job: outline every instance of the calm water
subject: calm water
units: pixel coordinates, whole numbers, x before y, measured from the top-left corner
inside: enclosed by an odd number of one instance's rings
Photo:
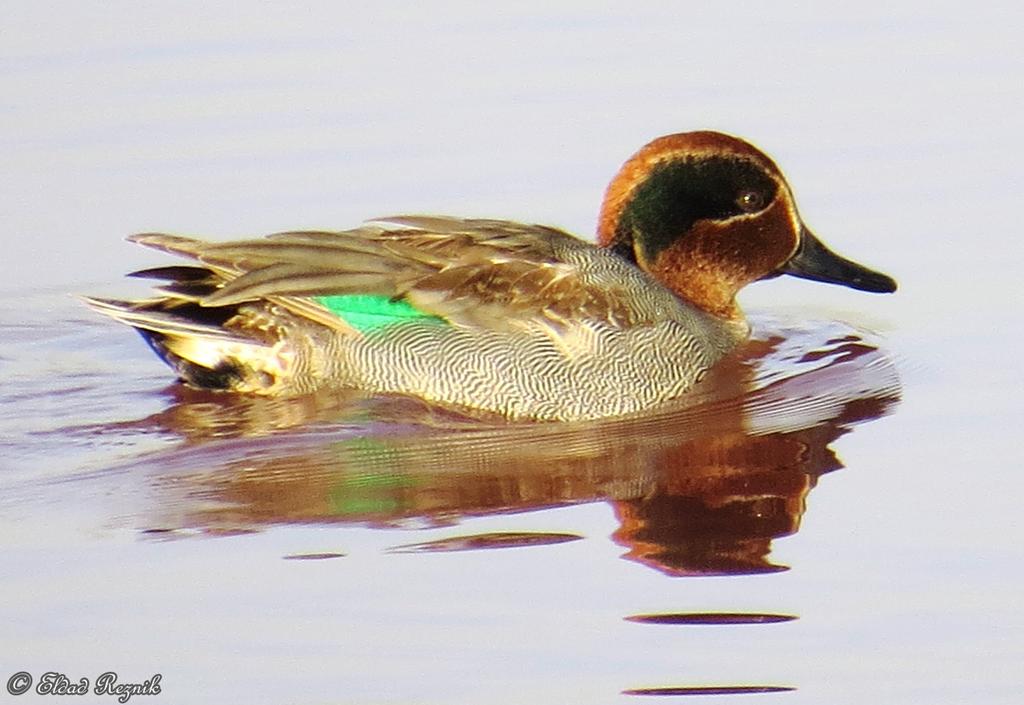
[[[4,625],[0,674],[61,672],[74,682],[114,670],[127,683],[161,674],[161,692],[131,702],[463,703],[794,702],[1018,703],[1022,687],[1020,395],[1018,164],[1021,146],[1019,10],[982,5],[963,10],[807,6],[769,14],[666,6],[493,10],[455,3],[409,12],[352,13],[326,5],[239,14],[198,6],[15,5],[0,37],[0,223],[0,371],[0,617]],[[896,276],[901,292],[884,298],[804,282],[768,281],[743,294],[756,335],[687,400],[636,419],[562,425],[489,426],[410,402],[333,394],[291,401],[234,399],[182,389],[131,331],[91,315],[69,293],[139,293],[121,274],[163,260],[120,241],[132,231],[163,229],[227,237],[299,227],[343,227],[391,211],[444,212],[550,222],[589,235],[605,182],[631,151],[656,134],[710,126],[751,137],[779,161],[812,228],[836,250]],[[116,702],[116,696],[89,694],[74,702]]]

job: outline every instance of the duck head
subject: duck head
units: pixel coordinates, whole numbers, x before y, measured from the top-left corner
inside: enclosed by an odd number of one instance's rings
[[[896,290],[896,282],[890,277],[839,256],[822,244],[801,221],[790,189],[779,169],[770,158],[744,140],[717,132],[701,131],[663,136],[644,146],[624,164],[607,189],[599,221],[598,242],[638,265],[687,300],[712,314],[729,319],[741,319],[734,297],[749,282],[785,274],[871,292],[888,293]]]

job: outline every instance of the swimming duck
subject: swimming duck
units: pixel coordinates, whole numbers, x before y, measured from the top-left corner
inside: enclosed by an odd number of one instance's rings
[[[495,413],[511,419],[579,420],[633,413],[687,393],[720,358],[744,340],[749,331],[734,297],[749,282],[785,274],[877,293],[895,291],[895,280],[832,253],[801,222],[789,187],[775,162],[749,143],[719,132],[700,131],[657,137],[626,161],[607,189],[600,215],[596,246],[552,227],[495,220],[472,220],[432,216],[402,216],[382,219],[342,232],[285,232],[247,241],[209,242],[167,234],[139,234],[130,241],[191,260],[190,264],[146,269],[129,275],[164,281],[157,297],[135,301],[87,298],[91,307],[137,329],[152,348],[187,383],[198,387],[275,396],[307,393],[327,387],[409,395],[457,408]]]

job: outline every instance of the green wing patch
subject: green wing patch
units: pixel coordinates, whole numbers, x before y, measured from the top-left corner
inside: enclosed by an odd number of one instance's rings
[[[443,318],[421,312],[404,300],[393,300],[386,296],[366,294],[315,296],[316,301],[328,309],[358,331],[365,332],[396,324],[414,320],[447,324]]]

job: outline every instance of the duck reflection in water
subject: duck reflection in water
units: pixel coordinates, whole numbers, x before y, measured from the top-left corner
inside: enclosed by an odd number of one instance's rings
[[[143,467],[157,489],[156,504],[142,511],[143,529],[159,536],[248,532],[272,525],[307,523],[366,525],[378,527],[445,526],[473,516],[528,512],[589,502],[610,502],[620,525],[612,538],[626,549],[626,558],[674,576],[769,572],[786,569],[769,561],[771,540],[797,531],[808,494],[822,474],[843,467],[829,445],[855,425],[882,416],[899,400],[900,388],[893,362],[860,331],[833,322],[795,327],[776,320],[757,319],[753,340],[721,365],[686,400],[640,416],[578,423],[509,425],[486,420],[460,418],[409,400],[348,398],[332,394],[285,400],[218,395],[176,386],[168,390],[175,400],[165,411],[131,425],[165,432],[183,442],[146,460]],[[518,535],[506,541],[492,536],[437,542],[435,551],[545,543],[544,535]]]

